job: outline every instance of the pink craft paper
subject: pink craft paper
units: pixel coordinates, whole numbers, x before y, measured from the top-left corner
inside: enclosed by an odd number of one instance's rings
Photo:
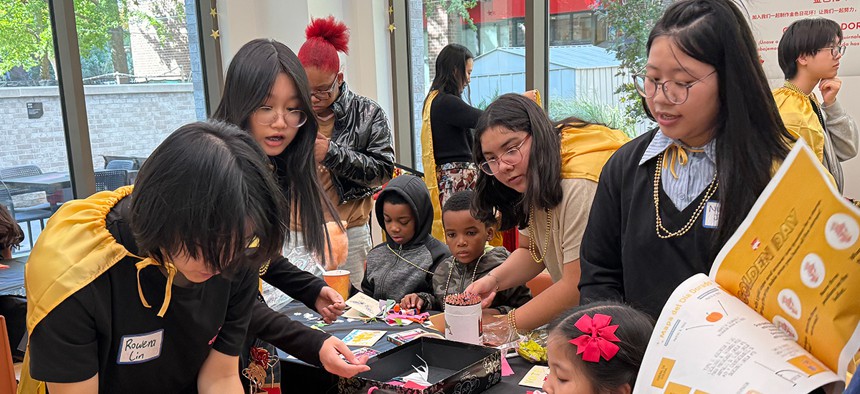
[[[514,372],[510,366],[506,358],[507,357],[502,357],[501,360],[501,373],[503,377],[514,375]]]
[[[426,388],[428,386],[424,386],[419,384],[412,381],[408,381],[403,387],[409,389],[413,389],[422,390]]]

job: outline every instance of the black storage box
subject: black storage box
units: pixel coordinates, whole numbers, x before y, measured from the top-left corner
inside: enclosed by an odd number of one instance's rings
[[[341,378],[338,384],[339,394],[366,394],[371,387],[378,387],[376,394],[388,393],[421,394],[431,393],[438,394],[463,394],[483,392],[501,380],[501,354],[497,349],[434,338],[423,337],[380,354],[368,361],[371,370],[349,379]],[[409,389],[388,384],[394,378],[403,376],[414,372],[413,366],[425,365],[418,356],[424,359],[429,367],[428,381],[432,385],[422,390]]]

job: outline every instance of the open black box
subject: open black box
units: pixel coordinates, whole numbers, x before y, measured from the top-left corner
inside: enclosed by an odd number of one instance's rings
[[[368,361],[371,370],[349,379],[340,379],[338,386],[340,394],[365,394],[372,387],[380,388],[374,393],[396,393],[413,394],[436,393],[479,393],[501,381],[501,354],[497,349],[434,338],[423,337],[382,353]],[[388,384],[393,378],[406,375],[414,371],[412,366],[420,366],[424,363],[418,358],[418,355],[426,361],[430,371],[428,381],[432,385],[422,390],[409,389]]]

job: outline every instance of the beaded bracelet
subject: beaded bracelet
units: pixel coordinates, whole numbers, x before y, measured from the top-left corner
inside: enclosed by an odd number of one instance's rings
[[[506,317],[511,330],[511,337],[516,338],[519,334],[518,329],[516,323],[516,318],[515,314],[516,308],[512,308],[507,314]]]

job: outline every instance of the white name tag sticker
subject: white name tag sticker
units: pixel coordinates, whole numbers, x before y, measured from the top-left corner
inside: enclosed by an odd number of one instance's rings
[[[708,201],[705,206],[703,216],[703,221],[702,225],[706,228],[715,228],[718,226],[720,213],[720,203],[717,201]]]
[[[123,336],[119,345],[117,364],[134,364],[141,363],[157,359],[160,355],[163,342],[163,329],[149,333]]]

